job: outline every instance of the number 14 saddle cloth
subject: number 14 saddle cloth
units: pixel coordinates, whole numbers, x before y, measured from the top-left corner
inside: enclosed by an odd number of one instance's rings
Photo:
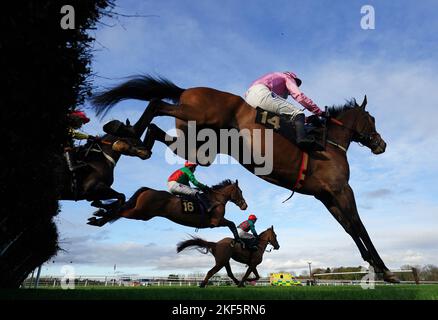
[[[256,117],[255,122],[264,125],[267,129],[272,129],[287,139],[291,142],[295,144],[296,142],[295,129],[293,123],[289,121],[286,115],[281,115],[271,112],[265,110],[257,106],[256,111]],[[316,141],[325,146],[325,132],[326,128],[322,121],[316,116],[311,116],[307,118],[307,123],[305,127],[306,133],[315,137]]]

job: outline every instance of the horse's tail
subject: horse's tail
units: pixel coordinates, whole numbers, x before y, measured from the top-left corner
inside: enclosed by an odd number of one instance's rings
[[[177,246],[177,251],[178,253],[187,248],[190,247],[204,248],[207,249],[203,253],[207,254],[210,250],[212,253],[216,246],[216,242],[209,242],[200,238],[196,237],[192,237],[194,238],[178,243]]]
[[[123,83],[108,90],[96,94],[91,100],[91,102],[98,116],[103,116],[117,103],[126,99],[134,99],[148,101],[155,99],[167,99],[171,100],[175,103],[178,102],[181,95],[185,90],[177,86],[172,82],[162,77],[155,77],[148,75],[139,75],[131,77],[129,81]]]

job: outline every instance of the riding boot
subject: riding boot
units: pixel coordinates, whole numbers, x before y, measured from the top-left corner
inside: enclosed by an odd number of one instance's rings
[[[322,151],[323,147],[316,142],[314,137],[312,136],[308,136],[305,131],[304,122],[305,122],[305,118],[304,114],[300,114],[295,117],[294,122],[296,138],[297,145],[301,148],[307,151]]]
[[[197,192],[195,195],[195,198],[203,205],[207,212],[208,214],[213,208],[213,207],[208,199],[201,194],[202,193]]]
[[[71,155],[69,151],[65,151],[67,152],[64,152],[64,154],[68,168],[71,172],[74,172],[76,168],[75,167],[73,163],[73,160]]]
[[[252,239],[251,240],[251,244],[249,249],[252,251],[257,251],[258,249],[258,239],[256,238]]]

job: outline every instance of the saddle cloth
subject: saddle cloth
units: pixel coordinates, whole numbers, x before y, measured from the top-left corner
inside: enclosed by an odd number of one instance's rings
[[[206,209],[202,204],[202,203],[193,197],[192,197],[185,195],[175,195],[179,198],[180,198],[181,204],[182,212],[186,214],[196,214],[203,215],[206,213]],[[202,193],[201,196],[205,196]]]
[[[256,117],[255,122],[264,125],[267,129],[272,129],[290,141],[295,144],[296,140],[295,129],[293,125],[285,116],[281,115],[271,112],[265,110],[257,106],[256,111]],[[316,141],[322,145],[325,145],[325,126],[317,116],[310,116],[306,125],[305,126],[306,133],[315,137]]]

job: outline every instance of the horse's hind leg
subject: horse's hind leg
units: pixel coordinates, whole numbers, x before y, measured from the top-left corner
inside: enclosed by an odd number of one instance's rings
[[[236,278],[232,272],[231,267],[229,261],[225,266],[227,273],[227,274],[233,281],[237,286],[239,284],[239,280]]]
[[[176,154],[184,158],[186,154],[177,154],[180,149],[176,143],[179,137],[174,137],[169,135],[153,123],[149,125],[149,126],[144,139],[143,142],[144,147],[150,152],[149,157],[151,156],[153,147],[156,141],[160,141],[172,150]]]

